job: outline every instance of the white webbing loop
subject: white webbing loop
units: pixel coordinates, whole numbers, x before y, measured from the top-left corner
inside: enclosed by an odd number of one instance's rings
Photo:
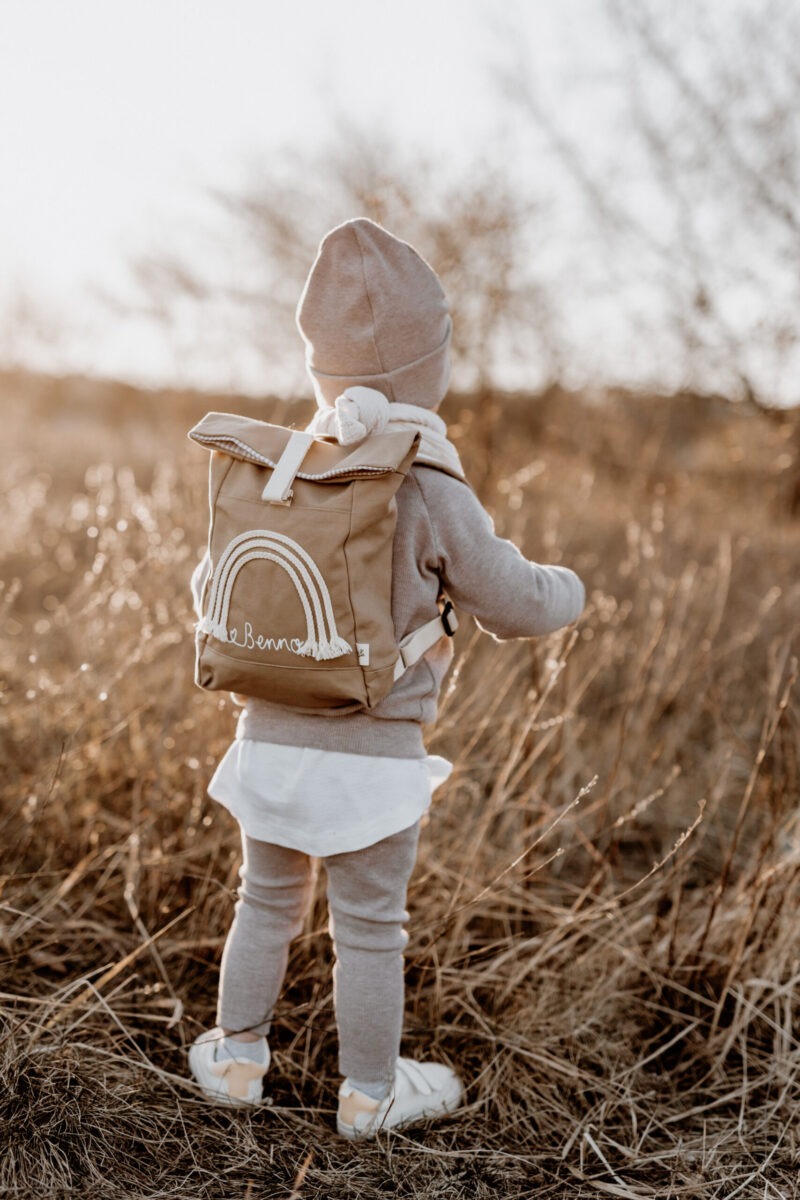
[[[457,617],[449,600],[442,611],[434,618],[404,638],[399,644],[399,655],[394,670],[394,680],[396,681],[434,645],[444,636],[452,637],[458,626]]]
[[[314,439],[313,435],[302,431],[293,431],[279,460],[262,492],[262,499],[271,503],[286,503],[290,500],[293,481]]]

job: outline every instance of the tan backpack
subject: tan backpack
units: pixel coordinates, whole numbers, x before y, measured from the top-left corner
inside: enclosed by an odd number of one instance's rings
[[[397,678],[444,634],[453,635],[456,625],[450,602],[424,626],[396,644],[391,612],[392,548],[396,522],[395,494],[414,460],[420,436],[412,431],[378,433],[353,446],[231,414],[209,413],[188,436],[211,451],[209,497],[211,512],[209,540],[211,571],[202,592],[202,616],[196,628],[196,684],[208,690],[225,690],[304,709],[373,708],[391,689]]]

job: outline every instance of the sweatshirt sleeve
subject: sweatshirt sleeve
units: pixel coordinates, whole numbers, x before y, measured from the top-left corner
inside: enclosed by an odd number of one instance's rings
[[[496,536],[491,518],[468,485],[433,469],[416,473],[430,519],[438,561],[437,568],[446,591],[456,605],[474,616],[482,628],[501,640],[544,635],[569,624],[580,616],[585,603],[585,588],[578,576],[566,567],[538,564],[527,560],[512,542]]]

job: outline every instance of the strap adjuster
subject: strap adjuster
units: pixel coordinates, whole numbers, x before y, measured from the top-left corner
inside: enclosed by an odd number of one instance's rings
[[[458,620],[453,605],[450,600],[447,600],[440,614],[441,621],[445,634],[452,639],[458,627]]]
[[[394,669],[394,677],[396,681],[411,666],[415,663],[445,635],[452,638],[459,624],[451,602],[447,599],[442,609],[437,615],[413,632],[405,636],[399,646],[399,653]]]

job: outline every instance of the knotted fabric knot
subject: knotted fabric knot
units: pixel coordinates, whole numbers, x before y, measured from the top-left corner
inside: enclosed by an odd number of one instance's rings
[[[416,405],[388,401],[381,391],[361,385],[353,385],[336,398],[335,407],[319,407],[306,431],[318,436],[335,438],[342,446],[360,442],[370,434],[377,433],[410,430],[419,435],[420,442],[415,461],[436,466],[460,478],[464,479],[464,472],[455,447],[447,437],[447,427],[443,419],[435,412]]]
[[[375,389],[363,386],[351,386],[337,397],[333,408],[318,409],[308,431],[326,436],[334,436],[341,445],[357,444],[370,434],[382,432],[386,428],[390,415],[390,403],[383,394]]]

